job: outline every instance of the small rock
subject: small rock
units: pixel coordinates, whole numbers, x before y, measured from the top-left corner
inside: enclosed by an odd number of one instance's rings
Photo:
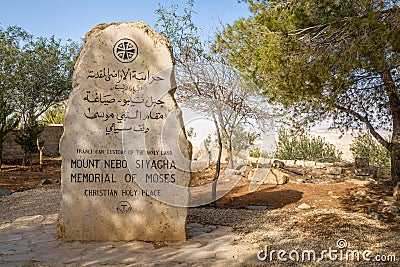
[[[298,209],[303,210],[307,210],[311,208],[311,206],[307,205],[309,204],[303,203],[297,207]]]
[[[372,210],[370,210],[366,212],[367,214],[374,218],[378,220],[378,219],[382,218],[382,216],[379,212]]]
[[[43,185],[47,185],[59,183],[59,181],[57,180],[44,179],[38,184]]]
[[[263,175],[259,175],[265,177],[264,179],[264,183],[267,184],[275,184],[279,185],[286,184],[289,180],[289,179],[286,173],[281,170],[277,168],[273,168],[269,169],[258,169],[256,174],[257,176],[260,172]]]
[[[245,207],[250,210],[265,210],[269,207],[265,206],[261,206],[263,205],[259,206],[255,205],[252,205]]]
[[[10,190],[6,189],[0,189],[0,197],[4,196],[8,196],[11,195],[12,192]]]
[[[285,166],[284,162],[279,160],[274,160],[272,164],[272,167],[277,168],[284,168]]]

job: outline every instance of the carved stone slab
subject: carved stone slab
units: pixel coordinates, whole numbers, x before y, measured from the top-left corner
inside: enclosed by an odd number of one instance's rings
[[[190,182],[190,163],[191,147],[186,138],[181,115],[173,96],[175,85],[171,50],[166,40],[141,21],[133,23],[121,23],[101,24],[87,33],[83,49],[75,66],[73,82],[73,90],[70,96],[64,127],[64,133],[60,143],[60,152],[62,156],[62,205],[58,226],[58,235],[65,240],[88,240],[109,241],[132,240],[157,241],[185,241],[185,228],[189,195],[187,187]]]

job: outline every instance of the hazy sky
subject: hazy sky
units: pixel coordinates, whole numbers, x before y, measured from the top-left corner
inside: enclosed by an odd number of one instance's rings
[[[169,0],[165,1],[159,0],[119,0],[115,1],[95,0],[2,0],[0,8],[0,27],[4,28],[10,25],[16,25],[20,26],[35,36],[40,36],[49,37],[53,35],[63,40],[71,39],[77,41],[84,37],[85,33],[98,24],[108,22],[133,21],[144,21],[153,27],[157,21],[157,17],[153,10],[158,8],[160,2],[164,7],[168,7],[175,2],[180,7],[185,7],[186,1],[179,0]],[[221,20],[224,24],[232,22],[240,17],[247,17],[249,14],[246,4],[237,2],[237,0],[197,0],[194,9],[197,13],[194,17],[195,23],[204,30],[205,36],[212,32]]]

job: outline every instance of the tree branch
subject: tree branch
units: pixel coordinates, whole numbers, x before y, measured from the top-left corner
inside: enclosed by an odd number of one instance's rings
[[[363,116],[355,111],[348,108],[342,106],[336,103],[333,105],[339,110],[346,113],[351,115],[357,119],[365,124],[370,132],[379,143],[389,150],[390,146],[390,143],[383,138],[375,129],[367,117],[368,116]]]

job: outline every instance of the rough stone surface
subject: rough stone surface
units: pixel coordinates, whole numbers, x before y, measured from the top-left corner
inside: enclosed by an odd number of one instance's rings
[[[286,184],[288,181],[289,180],[288,175],[287,173],[277,168],[270,168],[266,175],[266,177],[264,181],[265,184],[278,184],[276,185]],[[262,170],[266,170],[268,169],[264,169]]]
[[[120,241],[124,240],[169,241],[185,240],[185,226],[189,193],[187,187],[190,182],[190,167],[191,147],[186,138],[181,115],[173,96],[175,82],[170,48],[166,40],[141,21],[133,23],[122,23],[100,24],[85,35],[85,44],[75,67],[73,88],[68,105],[64,133],[60,143],[60,150],[62,157],[62,204],[58,229],[59,236],[66,240],[87,240]]]

